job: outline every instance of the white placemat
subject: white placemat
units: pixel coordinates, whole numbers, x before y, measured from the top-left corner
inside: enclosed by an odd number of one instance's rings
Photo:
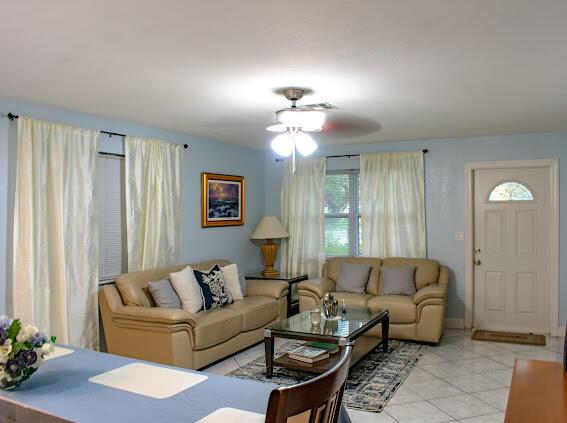
[[[228,422],[257,423],[265,423],[265,415],[244,410],[226,407],[218,409],[201,419],[196,423],[224,423]]]
[[[105,373],[89,378],[90,382],[138,394],[158,399],[164,399],[175,395],[185,390],[206,380],[208,376],[186,372],[140,363],[132,363]]]
[[[73,350],[57,346],[54,346],[54,348],[52,352],[46,356],[45,357],[44,361],[51,360],[57,358],[74,353],[74,351]]]

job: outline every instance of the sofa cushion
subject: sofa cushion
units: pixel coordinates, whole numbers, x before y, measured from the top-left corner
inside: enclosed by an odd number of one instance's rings
[[[382,266],[387,267],[412,266],[416,266],[415,281],[416,289],[418,290],[428,285],[438,283],[439,273],[439,262],[435,260],[410,258],[385,258],[382,263]]]
[[[234,301],[243,299],[243,294],[241,285],[239,268],[236,263],[229,264],[231,265],[221,267],[222,272],[226,283],[226,286],[232,297]]]
[[[179,272],[172,272],[169,277],[169,278],[174,289],[181,301],[182,307],[190,313],[196,313],[203,309],[203,301],[200,287],[195,277],[193,270],[191,266],[187,266]]]
[[[340,273],[340,267],[342,263],[363,264],[368,264],[372,266],[372,269],[369,276],[367,285],[366,292],[374,295],[378,295],[378,290],[380,267],[383,260],[379,258],[363,257],[335,257],[328,260],[325,265],[323,271],[323,276],[333,280],[336,282],[338,280]]]
[[[178,296],[172,286],[170,281],[166,279],[163,279],[159,281],[148,282],[148,288],[155,302],[158,307],[173,308],[181,308],[181,302]]]
[[[367,307],[367,301],[373,296],[368,294],[362,293],[364,294],[345,292],[332,292],[333,296],[338,300],[339,304],[339,311],[341,308],[343,298],[347,307]]]
[[[414,266],[409,266],[391,267],[381,266],[381,278],[380,295],[414,295],[416,291],[414,277],[416,269]]]
[[[244,299],[236,301],[228,307],[239,312],[242,316],[242,330],[245,331],[253,330],[264,326],[270,323],[276,319],[278,315],[278,303],[276,300],[266,297],[255,296],[257,297],[245,297]]]
[[[193,332],[194,350],[200,350],[205,349],[217,345],[230,339],[239,334],[242,330],[243,317],[242,313],[231,305],[218,309],[201,311],[193,315],[195,321],[195,325]]]
[[[417,309],[412,296],[398,295],[385,295],[383,296],[377,296],[368,300],[367,305],[371,310],[384,309],[388,309],[390,313],[390,324],[407,324],[416,322]]]
[[[125,305],[133,305],[150,307],[155,305],[147,287],[148,282],[169,278],[169,273],[178,272],[184,269],[187,265],[176,266],[133,272],[121,275],[116,278],[116,286],[121,296],[122,300]],[[207,270],[217,263],[222,266],[232,263],[227,260],[220,259],[191,264],[191,268],[199,270]]]
[[[207,310],[220,308],[226,305],[233,303],[233,298],[228,289],[226,283],[223,273],[219,265],[215,265],[207,272],[203,272],[198,270],[194,270],[194,274],[200,288],[203,301],[203,308]]]
[[[337,279],[336,291],[339,292],[365,293],[366,288],[369,276],[372,266],[368,264],[364,264],[342,263],[340,267],[341,268],[338,280]]]

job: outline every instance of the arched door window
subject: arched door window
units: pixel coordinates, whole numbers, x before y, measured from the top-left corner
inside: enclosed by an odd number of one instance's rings
[[[526,201],[534,201],[535,198],[531,190],[525,185],[519,182],[513,181],[504,181],[493,188],[488,197],[488,202],[503,202]]]

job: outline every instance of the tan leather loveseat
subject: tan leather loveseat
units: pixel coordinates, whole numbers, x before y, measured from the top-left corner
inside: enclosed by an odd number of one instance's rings
[[[448,280],[448,267],[439,265],[436,260],[422,259],[390,258],[385,259],[362,257],[337,257],[329,260],[325,263],[321,279],[304,281],[298,285],[299,305],[301,311],[309,310],[320,305],[325,292],[331,292],[340,302],[344,299],[347,306],[360,307],[367,307],[371,309],[387,308],[390,313],[390,321],[389,338],[423,341],[437,343],[442,335],[446,304]],[[407,265],[416,266],[415,281],[417,292],[414,296],[398,295],[379,295],[380,289],[380,270],[382,266],[404,266]],[[366,288],[366,293],[362,294],[342,292],[335,292],[336,282],[339,276],[342,263],[365,264],[371,264],[372,268]],[[368,334],[381,337],[381,328],[377,327]]]
[[[161,308],[156,306],[147,288],[147,282],[168,278],[170,273],[177,272],[183,269],[184,265],[126,274],[118,277],[115,285],[105,285],[99,293],[99,302],[108,352],[120,355],[187,368],[198,369],[263,340],[265,326],[286,317],[288,284],[282,281],[247,280],[246,297],[218,310],[200,311],[194,315],[182,309]],[[227,259],[191,264],[194,269],[208,271],[215,263],[222,266],[230,264]]]

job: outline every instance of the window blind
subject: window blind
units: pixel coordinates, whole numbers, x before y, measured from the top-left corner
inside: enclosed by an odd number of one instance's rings
[[[358,170],[327,171],[325,184],[325,201],[324,205],[325,223],[325,253],[326,257],[341,256],[359,256],[361,251],[360,230],[360,176]]]
[[[99,155],[97,166],[97,210],[98,232],[99,270],[99,282],[108,282],[114,280],[116,276],[127,272],[127,252],[124,177],[124,158],[115,156]]]

